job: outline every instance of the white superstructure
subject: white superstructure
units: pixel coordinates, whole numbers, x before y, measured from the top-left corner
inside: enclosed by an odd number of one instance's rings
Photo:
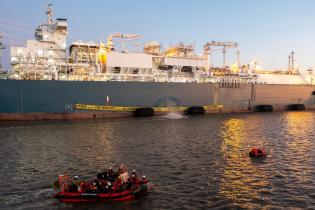
[[[194,52],[195,48],[195,44],[190,44],[186,45],[182,43],[168,47],[163,47],[159,42],[155,41],[145,43],[143,52],[139,52],[139,45],[138,40],[141,35],[133,34],[115,33],[108,36],[106,44],[102,41],[98,42],[100,43],[79,41],[74,42],[67,48],[68,23],[66,19],[53,19],[53,12],[50,4],[46,12],[47,16],[47,22],[38,26],[35,31],[35,40],[27,40],[25,47],[11,47],[11,60],[12,70],[10,78],[23,79],[47,80],[51,79],[60,80],[95,80],[104,81],[108,80],[131,81],[179,82],[224,82],[229,81],[251,83],[294,84],[313,84],[313,72],[307,74],[302,76],[291,68],[289,70],[275,73],[258,73],[255,66],[253,71],[249,65],[241,65],[239,59],[238,43],[234,42],[218,42],[214,41],[208,42],[204,45],[204,51],[202,55],[198,55]],[[212,53],[218,49],[222,50],[223,60],[223,67],[217,68],[213,67],[211,59]],[[232,68],[226,65],[226,51],[231,48],[236,48],[237,60]],[[126,46],[132,43],[135,49],[130,52]]]

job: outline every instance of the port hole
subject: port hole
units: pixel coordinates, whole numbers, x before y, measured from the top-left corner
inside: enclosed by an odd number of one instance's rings
[[[315,91],[314,92],[313,90],[312,95],[315,95]]]

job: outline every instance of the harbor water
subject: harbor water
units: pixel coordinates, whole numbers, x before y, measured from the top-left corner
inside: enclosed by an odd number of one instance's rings
[[[217,114],[193,117],[170,115],[164,117],[108,119],[81,121],[2,122],[0,124],[0,209],[74,209],[78,210],[121,209],[131,210],[182,209],[315,209],[315,112],[276,112],[270,113]],[[130,170],[136,169],[138,174],[145,174],[154,184],[154,189],[148,196],[127,202],[118,202],[79,204],[64,204],[50,197],[56,192],[51,187],[59,174],[77,175],[81,178],[92,178],[110,166],[117,167],[123,162]],[[267,158],[256,159],[248,157],[248,153],[253,146],[261,146],[271,151]]]

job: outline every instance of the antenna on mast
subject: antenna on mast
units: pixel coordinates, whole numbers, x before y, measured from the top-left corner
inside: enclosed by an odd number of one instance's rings
[[[52,4],[48,4],[47,11],[46,9],[47,18],[47,22],[48,24],[52,24],[53,22],[53,13]]]
[[[2,50],[5,49],[5,48],[2,43],[2,39],[1,41],[2,37],[2,35],[0,32],[0,71],[2,67],[1,62],[2,57],[1,59],[2,55]]]

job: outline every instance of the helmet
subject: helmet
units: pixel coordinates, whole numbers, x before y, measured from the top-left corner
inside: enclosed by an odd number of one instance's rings
[[[143,179],[147,178],[145,177],[147,176],[143,175]]]
[[[132,176],[133,177],[135,177],[134,173]]]
[[[78,179],[78,176],[75,176],[74,179]]]

